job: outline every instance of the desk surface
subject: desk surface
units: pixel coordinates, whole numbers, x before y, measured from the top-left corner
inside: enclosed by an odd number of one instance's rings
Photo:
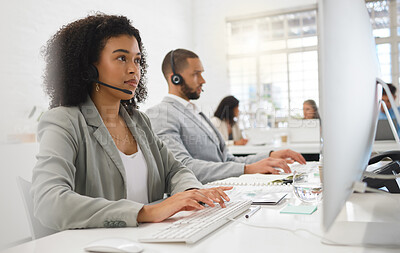
[[[294,252],[298,253],[321,252],[327,253],[356,252],[399,252],[399,249],[354,247],[333,246],[322,244],[320,238],[303,231],[293,233],[288,231],[271,228],[255,228],[236,222],[231,222],[191,246],[181,243],[141,243],[145,252],[196,252],[200,253],[211,252]],[[85,245],[95,240],[112,237],[121,237],[128,238],[134,241],[140,236],[166,226],[167,222],[153,224],[141,224],[138,228],[98,229],[68,230],[6,250],[4,253],[22,253],[26,252],[45,253],[50,252],[64,253],[84,252]],[[242,216],[238,217],[241,222],[271,227],[286,228],[292,230],[300,228],[322,235],[320,224],[322,213],[322,206],[320,205],[317,211],[310,215],[281,214],[280,210],[289,203],[297,204],[298,200],[290,196],[277,206],[264,206],[248,220]],[[357,206],[365,202],[373,203],[372,199],[379,198],[380,194],[358,194],[355,198],[353,195],[348,202]]]
[[[291,149],[297,152],[305,154],[316,154],[320,153],[320,142],[300,143],[281,143],[279,142],[274,144],[268,145],[255,145],[233,146],[229,146],[229,151],[234,155],[240,155],[255,154],[265,152],[272,150]],[[373,151],[378,152],[382,152],[390,150],[400,150],[400,145],[393,141],[376,141],[373,146]]]

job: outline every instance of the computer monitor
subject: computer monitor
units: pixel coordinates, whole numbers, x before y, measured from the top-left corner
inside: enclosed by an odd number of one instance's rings
[[[324,230],[328,231],[350,195],[352,194],[354,181],[360,181],[371,154],[376,129],[379,107],[379,101],[381,97],[381,90],[376,83],[376,78],[380,76],[380,70],[370,21],[364,0],[323,0],[318,2],[320,70],[320,92],[321,128],[323,144],[322,154],[323,158],[323,218],[322,223]]]

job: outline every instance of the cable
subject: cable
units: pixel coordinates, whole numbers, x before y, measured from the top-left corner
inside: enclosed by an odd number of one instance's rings
[[[378,174],[371,172],[367,172],[367,171],[363,173],[363,176],[370,178],[379,179],[384,179],[388,180],[393,179],[400,178],[400,174],[396,174],[392,175],[388,174]]]
[[[362,182],[358,181],[356,182],[354,182],[353,187],[354,192],[364,193],[367,192],[371,192],[383,194],[390,194],[389,192],[377,189],[370,187],[368,187],[366,182]]]
[[[306,232],[320,239],[322,244],[328,245],[331,246],[348,246],[355,247],[376,248],[397,248],[400,246],[398,245],[386,245],[366,244],[347,244],[339,243],[323,237],[306,229],[288,229],[280,227],[266,226],[253,224],[241,221],[242,220],[232,218],[228,218],[228,220],[252,227],[266,229],[271,229],[285,231],[295,234],[298,232]]]
[[[297,229],[291,230],[293,229],[288,229],[280,227],[276,227],[259,225],[248,223],[238,220],[239,219],[227,218],[230,220],[236,222],[252,227],[268,229],[272,229],[285,231],[290,232],[294,234],[296,234],[296,232],[300,232],[303,231],[308,233],[320,239],[324,239],[322,236],[305,229]]]

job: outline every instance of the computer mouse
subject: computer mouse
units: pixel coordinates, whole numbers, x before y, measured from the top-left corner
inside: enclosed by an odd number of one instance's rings
[[[99,252],[120,253],[135,253],[142,252],[143,248],[140,244],[124,238],[105,238],[107,239],[103,239],[95,241],[87,245],[84,249],[89,252]]]

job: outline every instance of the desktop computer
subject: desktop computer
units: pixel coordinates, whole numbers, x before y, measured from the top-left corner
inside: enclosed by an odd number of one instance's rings
[[[318,2],[319,23],[320,69],[320,95],[321,127],[323,146],[323,187],[324,191],[322,224],[328,242],[356,245],[367,245],[371,244],[388,245],[400,245],[400,240],[394,236],[400,234],[400,213],[399,204],[394,200],[391,206],[375,208],[375,203],[370,203],[370,216],[377,215],[376,212],[381,212],[384,221],[379,222],[359,222],[351,221],[337,222],[336,218],[346,204],[353,191],[353,184],[362,180],[363,173],[367,166],[371,153],[377,125],[379,106],[382,92],[381,87],[377,85],[377,79],[381,76],[369,17],[364,0],[323,0]],[[368,194],[363,194],[355,198],[368,198]]]

